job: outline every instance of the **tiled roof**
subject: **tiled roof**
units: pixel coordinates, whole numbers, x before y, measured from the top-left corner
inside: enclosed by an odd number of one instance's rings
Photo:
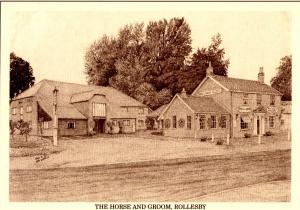
[[[266,84],[263,84],[259,82],[254,80],[250,80],[233,78],[222,76],[215,75],[210,77],[214,79],[218,82],[225,87],[231,91],[247,92],[264,93],[266,94],[267,93],[271,94],[282,95],[281,93],[270,86]]]
[[[160,116],[160,115],[164,109],[165,109],[168,104],[164,104],[166,105],[163,105],[156,109],[156,110],[152,112],[147,116],[152,117],[156,117]]]
[[[18,95],[14,100],[16,100],[32,96],[36,96],[42,108],[52,117],[53,90],[56,88],[58,89],[58,105],[57,103],[58,111],[57,109],[58,117],[61,118],[85,119],[87,118],[75,108],[72,104],[72,102],[76,102],[83,101],[90,99],[94,94],[104,95],[107,99],[111,105],[118,107],[123,106],[138,106],[147,107],[147,106],[134,99],[119,91],[111,87],[96,86],[76,84],[50,80],[43,80],[29,89]],[[119,116],[122,114],[114,114]]]
[[[185,98],[183,97],[181,97],[188,106],[197,113],[215,113],[224,114],[228,113],[224,108],[215,102],[212,98],[208,97],[201,97],[189,96]]]

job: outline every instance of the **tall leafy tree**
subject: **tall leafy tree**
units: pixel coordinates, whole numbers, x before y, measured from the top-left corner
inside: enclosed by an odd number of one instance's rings
[[[29,63],[21,58],[21,57],[16,56],[14,52],[10,53],[10,99],[12,99],[25,90],[29,88],[33,85],[34,85],[35,79],[33,75],[33,70]]]
[[[166,88],[170,90],[173,94],[179,91],[177,87],[178,79],[179,72],[184,68],[184,62],[187,56],[191,53],[192,49],[191,44],[191,31],[189,26],[186,21],[182,18],[172,18],[169,22],[166,19],[158,21],[150,22],[146,30],[146,40],[147,50],[149,48],[147,62],[148,60],[148,73],[147,71],[148,81],[156,88],[159,90]]]
[[[292,100],[291,90],[292,88],[292,84],[291,80],[292,74],[292,55],[288,55],[290,56],[285,56],[282,58],[281,58],[279,66],[277,68],[277,72],[276,76],[271,79],[271,86],[282,93],[283,94],[282,99],[283,101],[287,101]]]
[[[193,54],[189,63],[185,68],[180,74],[181,88],[185,87],[186,91],[190,93],[194,90],[201,81],[205,78],[206,74],[206,70],[209,62],[211,62],[214,70],[214,74],[223,76],[227,76],[228,69],[229,63],[230,65],[229,59],[225,59],[225,49],[221,47],[222,39],[219,33],[212,37],[212,43],[206,48],[197,49],[197,51]]]

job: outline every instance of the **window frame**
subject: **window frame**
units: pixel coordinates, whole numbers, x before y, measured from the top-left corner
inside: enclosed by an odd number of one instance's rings
[[[122,123],[123,126],[130,126],[130,120],[123,120]]]
[[[269,116],[269,128],[275,128],[275,116]],[[272,119],[272,120],[271,121],[271,119]],[[271,125],[272,125],[272,126],[271,127]]]
[[[248,105],[249,103],[249,94],[248,93],[244,93],[243,96],[243,105]]]
[[[172,115],[172,128],[175,128],[176,130],[177,126],[177,118],[175,114],[173,117]]]
[[[248,130],[249,128],[249,123],[243,121],[242,117],[240,117],[240,129],[243,130]]]
[[[276,104],[275,99],[275,95],[270,95],[270,104],[271,106],[275,106],[275,102]]]
[[[69,121],[67,125],[67,128],[70,129],[76,129],[76,123],[73,121]],[[72,125],[74,126],[71,126]]]
[[[221,128],[226,129],[227,127],[227,116],[225,115],[221,115],[220,120],[221,121],[220,126]]]
[[[12,110],[12,115],[16,115],[17,113],[17,107],[13,107]]]
[[[190,130],[192,129],[192,116],[191,115],[187,115],[187,129]]]
[[[216,117],[217,119],[216,115],[211,115],[210,119],[211,117],[211,121],[210,125],[211,123],[210,128],[212,129],[216,129],[217,127],[217,121]]]
[[[45,129],[49,129],[49,121],[43,121],[42,128]],[[46,127],[46,125],[47,125],[47,126]]]
[[[200,115],[199,118],[199,129],[204,130],[202,129],[206,129],[206,115]]]
[[[20,115],[23,115],[24,113],[24,109],[22,105],[20,108]]]
[[[144,120],[139,119],[138,122],[138,126],[140,127],[144,127],[145,123],[144,125]]]
[[[32,112],[32,105],[27,105],[26,108],[26,112],[28,113]]]

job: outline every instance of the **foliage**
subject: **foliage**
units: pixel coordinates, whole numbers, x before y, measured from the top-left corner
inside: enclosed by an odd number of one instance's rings
[[[20,131],[20,135],[25,135],[25,137],[26,141],[27,141],[29,133],[31,132],[32,128],[30,126],[29,122],[26,122],[22,120],[20,120],[19,123],[18,128]]]
[[[246,138],[250,138],[251,136],[251,134],[247,133],[245,133],[244,136]]]
[[[147,117],[145,122],[146,124],[146,128],[149,130],[153,130],[154,128],[154,126],[155,120],[152,118]]]
[[[264,135],[265,136],[270,136],[274,135],[271,131],[267,131]]]
[[[29,88],[34,85],[35,79],[33,75],[33,70],[29,63],[21,58],[17,56],[12,52],[11,54],[10,52],[10,99],[12,99],[25,90]]]
[[[281,57],[280,63],[278,68],[277,66],[277,72],[276,76],[271,79],[271,86],[283,94],[282,99],[284,101],[288,101],[292,100],[291,90],[292,88],[291,80],[292,68],[292,55],[290,55],[282,58]]]
[[[17,128],[17,123],[11,120],[9,121],[10,133],[10,134],[12,138]]]
[[[205,136],[203,136],[199,139],[203,142],[207,141],[208,138]]]
[[[152,21],[146,26],[142,23],[131,24],[125,26],[121,29],[116,37],[109,37],[105,35],[90,46],[85,55],[85,72],[87,76],[88,83],[96,85],[111,86],[138,100],[153,109],[155,109],[170,102],[172,97],[185,87],[190,94],[205,76],[206,69],[209,61],[211,61],[214,68],[215,73],[221,75],[227,75],[227,69],[229,64],[229,60],[224,60],[225,51],[220,47],[222,40],[220,35],[218,34],[212,38],[212,44],[205,48],[199,49],[192,55],[190,63],[188,59],[192,52],[191,30],[188,24],[184,18],[173,18],[169,20]]]
[[[222,139],[218,139],[216,142],[216,145],[223,145],[223,143],[224,143]]]

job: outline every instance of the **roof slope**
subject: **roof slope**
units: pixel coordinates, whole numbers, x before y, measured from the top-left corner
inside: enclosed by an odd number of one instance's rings
[[[224,76],[213,75],[215,76],[210,76],[210,77],[218,82],[225,87],[231,91],[248,92],[267,93],[271,94],[282,95],[280,92],[270,86],[269,85],[260,83],[259,81],[242,79],[226,77]]]
[[[105,95],[110,104],[114,106],[138,106],[147,107],[147,106],[134,99],[119,91],[111,87],[95,86],[85,85],[49,80],[43,80],[38,83],[29,89],[18,95],[14,100],[16,100],[32,96],[36,96],[41,107],[52,117],[52,113],[53,93],[54,88],[58,88],[58,102],[57,106],[58,108],[57,112],[59,118],[86,119],[72,104],[72,102],[76,102],[89,100],[94,94]]]
[[[164,104],[166,105],[163,105],[158,108],[154,111],[149,114],[148,116],[151,117],[158,117],[163,111],[167,106],[169,104]]]
[[[213,100],[213,98],[207,97],[201,97],[189,96],[185,98],[183,97],[180,98],[195,112],[198,113],[217,113],[222,114],[229,113],[223,107]]]

